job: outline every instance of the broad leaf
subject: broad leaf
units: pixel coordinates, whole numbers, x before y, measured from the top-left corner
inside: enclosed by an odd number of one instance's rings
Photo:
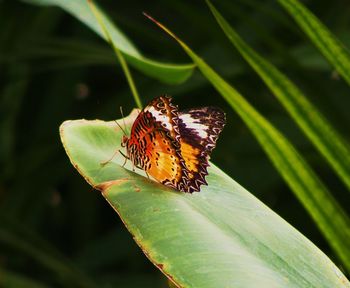
[[[209,169],[208,186],[204,186],[200,193],[187,194],[173,190],[128,170],[120,165],[125,161],[119,153],[105,165],[100,164],[109,159],[120,147],[122,133],[115,122],[78,120],[64,122],[60,127],[61,139],[73,165],[92,186],[101,190],[102,194],[119,215],[137,243],[149,259],[178,287],[236,287],[284,287],[350,287],[350,284],[340,271],[323,253],[301,234],[214,165]],[[133,114],[124,120],[129,128],[137,115]]]
[[[144,74],[162,81],[166,83],[175,84],[186,81],[191,75],[194,68],[194,64],[183,64],[179,65],[159,62],[147,58],[142,55],[135,46],[112,22],[101,9],[97,8],[102,20],[106,27],[113,41],[118,47],[129,64],[140,71]],[[95,17],[89,8],[87,0],[76,0],[72,1],[68,0],[23,0],[23,1],[35,4],[46,5],[55,5],[60,7],[81,21],[101,37],[107,40],[105,35]]]
[[[148,17],[177,41],[197,65],[199,69],[215,88],[237,113],[249,128],[267,154],[278,171],[309,213],[338,256],[350,271],[350,248],[349,244],[350,234],[350,220],[339,204],[307,163],[290,142],[233,87],[222,78],[183,42],[179,38],[163,25],[149,16]]]

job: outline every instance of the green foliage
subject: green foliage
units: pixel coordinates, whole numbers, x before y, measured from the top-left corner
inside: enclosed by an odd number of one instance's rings
[[[279,0],[279,2],[294,19],[315,45],[344,79],[350,84],[350,52],[328,29],[322,22],[297,0]]]
[[[105,200],[79,177],[67,158],[57,134],[57,128],[65,119],[120,119],[119,105],[127,114],[134,106],[127,83],[112,49],[96,35],[103,36],[95,18],[84,1],[55,1],[64,10],[53,7],[54,1],[40,0],[42,6],[25,3],[29,2],[38,4],[39,0],[27,1],[0,0],[0,193],[0,286],[55,287],[169,287],[168,280],[146,258]],[[347,78],[347,52],[345,47],[350,45],[349,37],[350,13],[343,0],[307,2],[308,7],[321,21],[295,1],[282,1],[266,0],[221,0],[214,3],[237,33],[290,79],[326,119],[338,139],[318,139],[306,138],[289,115],[283,109],[230,44],[204,2],[182,1],[110,1],[102,0],[98,2],[101,12],[108,11],[109,17],[104,16],[118,48],[122,45],[124,54],[144,103],[156,96],[166,93],[175,97],[174,101],[182,108],[211,105],[220,106],[227,114],[228,121],[212,157],[212,161],[300,231],[315,244],[349,277],[346,267],[311,219],[264,153],[262,147],[253,137],[246,125],[212,87],[211,83],[197,71],[189,80],[194,64],[170,66],[167,62],[188,63],[185,53],[165,34],[161,32],[141,14],[146,11],[172,28],[224,79],[239,90],[254,107],[289,139],[327,187],[349,216],[350,197],[338,175],[342,175],[332,160],[344,165],[339,152],[333,153],[339,139],[346,145],[349,141],[350,104],[349,87],[339,77]],[[311,37],[326,37],[327,41],[319,41],[325,50],[324,55],[337,58],[326,61],[298,26],[299,21],[304,22],[300,27]],[[319,210],[330,211],[327,202],[311,197],[310,202],[320,204]],[[280,7],[285,7],[298,19],[296,23]],[[330,220],[336,230],[349,230],[337,225],[336,218]],[[347,287],[347,280],[335,270],[340,282]],[[103,155],[104,161],[112,156],[109,150]],[[117,164],[113,163],[104,168],[114,170]],[[323,140],[326,145],[322,150],[317,142]],[[71,7],[74,3],[82,6],[77,11]],[[321,133],[312,126],[315,136]],[[327,156],[325,152],[327,148],[333,152]],[[346,238],[341,245],[348,246]],[[249,275],[261,270],[254,269]]]
[[[187,194],[173,190],[146,178],[131,172],[131,162],[126,169],[122,167],[124,160],[120,153],[105,165],[101,164],[119,149],[123,133],[114,122],[77,120],[64,122],[61,126],[61,139],[72,164],[91,185],[100,190],[110,205],[114,208],[137,243],[150,260],[179,287],[251,287],[259,283],[259,287],[345,287],[350,284],[333,263],[308,240],[272,211],[214,165],[209,169],[208,186],[202,188],[200,193]],[[137,112],[125,119],[129,130],[138,113]]]
[[[248,46],[232,28],[212,5],[209,1],[210,8],[221,27],[224,31],[226,35],[239,51],[245,59],[254,69],[259,75],[289,113],[294,120],[328,161],[350,190],[350,151],[348,145],[331,125],[317,109],[290,80],[274,66],[259,55]]]
[[[101,12],[95,5],[92,0],[90,0],[89,3],[90,8],[93,13],[103,32],[104,36],[110,45],[112,46],[115,53],[122,68],[127,80],[131,91],[137,106],[140,109],[142,109],[142,103],[134,81],[131,74],[130,70],[124,57],[123,54],[118,47],[118,45],[113,38],[109,32],[107,27],[104,22],[103,14],[101,14]]]
[[[350,249],[345,240],[350,238],[350,223],[349,219],[344,211],[319,180],[300,156],[293,152],[294,148],[288,143],[281,144],[282,136],[268,128],[259,129],[256,133],[270,157],[302,203],[312,216],[333,247],[348,269],[350,269]],[[350,152],[346,144],[342,139],[289,79],[249,48],[212,5],[208,2],[211,10],[228,37],[236,46],[245,58],[255,69],[298,124],[330,162],[346,184],[350,184]],[[273,136],[266,141],[259,131],[271,131]],[[284,146],[282,153],[278,156],[272,142],[280,148]],[[259,124],[251,123],[253,133]],[[213,80],[215,85],[220,87],[220,81]],[[259,122],[263,128],[268,124]],[[238,94],[233,91],[231,98]],[[240,106],[238,110],[244,110]],[[268,148],[271,142],[272,147]],[[204,69],[209,70],[204,65]],[[238,96],[238,101],[242,100]],[[294,184],[299,183],[299,187]]]
[[[164,63],[152,60],[142,56],[135,46],[109,19],[97,6],[96,8],[99,14],[108,31],[113,42],[117,44],[119,49],[123,55],[132,66],[149,76],[165,82],[177,84],[187,80],[190,76],[194,67],[193,65],[189,64],[183,65],[179,65]],[[66,0],[27,0],[28,2],[43,5],[56,5],[60,7],[77,18],[100,36],[109,42],[109,36],[104,33],[100,26],[95,16],[92,12],[86,0],[78,0],[74,1]]]
[[[350,239],[350,220],[337,202],[307,163],[291,144],[275,127],[247,102],[239,92],[225,81],[184,43],[169,30],[161,24],[156,23],[177,41],[197,65],[200,70],[203,74],[238,114],[250,129],[277,169],[298,198],[309,212],[338,255],[343,260],[345,265],[350,269],[350,248],[347,244],[347,239]]]

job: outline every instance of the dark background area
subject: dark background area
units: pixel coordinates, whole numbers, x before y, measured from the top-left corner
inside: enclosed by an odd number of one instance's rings
[[[70,164],[59,138],[58,127],[64,120],[81,118],[111,120],[120,118],[119,105],[127,115],[135,105],[123,73],[110,47],[84,25],[58,8],[33,6],[19,1],[0,1],[0,250],[0,278],[16,281],[26,277],[53,287],[77,287],[78,283],[85,287],[90,280],[107,287],[166,287],[165,277],[151,264],[136,245],[118,217],[99,193],[91,188]],[[260,79],[242,59],[226,38],[203,1],[170,0],[166,1],[105,1],[97,1],[142,53],[154,59],[176,63],[186,63],[190,61],[177,44],[141,14],[146,11],[169,27],[233,85],[293,142],[349,213],[350,201],[346,190],[323,159],[299,130]],[[332,69],[283,10],[272,0],[218,0],[213,2],[229,22],[249,44],[275,64],[293,80],[325,115],[349,142],[350,105],[349,88]],[[308,215],[278,174],[246,126],[197,70],[186,83],[177,86],[164,84],[131,69],[144,104],[160,94],[170,94],[181,108],[210,105],[220,106],[227,114],[228,122],[212,156],[212,161],[233,178],[304,234],[341,267],[340,263]],[[347,0],[327,1],[304,1],[304,3],[345,43],[350,45],[350,4]]]

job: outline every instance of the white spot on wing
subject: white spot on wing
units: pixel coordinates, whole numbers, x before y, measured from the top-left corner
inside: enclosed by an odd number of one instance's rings
[[[164,114],[157,110],[152,106],[151,107],[146,109],[146,111],[149,111],[155,119],[163,124],[164,123],[167,125],[164,127],[171,131],[172,129],[172,125],[171,125],[169,117],[165,114]]]
[[[208,134],[207,132],[208,128],[206,125],[201,124],[199,119],[192,118],[190,114],[183,114],[179,116],[185,125],[186,128],[195,130],[200,137],[203,138],[207,138]]]

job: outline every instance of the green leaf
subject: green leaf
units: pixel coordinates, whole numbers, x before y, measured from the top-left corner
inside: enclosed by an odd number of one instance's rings
[[[123,71],[134,99],[139,109],[142,109],[142,104],[136,85],[134,81],[131,73],[126,61],[118,47],[118,44],[114,42],[108,30],[108,29],[103,21],[103,17],[104,16],[99,13],[100,12],[98,8],[94,3],[93,0],[88,0],[89,5],[91,10],[99,24],[107,41],[112,47],[122,68]]]
[[[98,12],[110,35],[112,40],[118,47],[129,64],[143,73],[149,76],[169,84],[177,84],[186,81],[191,75],[195,66],[192,64],[176,64],[164,63],[152,60],[145,57],[140,53],[134,45],[112,22],[101,9],[100,10],[97,6]],[[75,17],[86,25],[101,37],[107,41],[106,35],[103,32],[95,17],[91,11],[86,0],[77,0],[73,1],[67,0],[23,0],[26,2],[43,5],[55,5],[60,7]]]
[[[350,237],[350,220],[346,214],[311,168],[288,140],[244,98],[240,93],[226,82],[182,41],[168,29],[164,26],[148,16],[153,21],[177,41],[197,65],[199,69],[203,74],[244,121],[256,138],[288,185],[309,213],[338,256],[350,272],[350,246],[348,245]]]
[[[249,47],[220,14],[208,0],[207,2],[213,14],[228,38],[235,46],[245,59],[256,71],[299,126],[310,140],[332,166],[335,171],[340,177],[350,190],[350,151],[348,145],[324,117],[316,108],[291,81],[274,66],[257,54],[254,50]]]
[[[124,160],[119,153],[106,165],[100,164],[112,156],[120,147],[122,133],[115,122],[76,120],[64,122],[60,127],[61,139],[72,164],[92,186],[101,190],[102,194],[119,215],[137,243],[149,259],[178,287],[236,287],[256,287],[257,282],[259,287],[350,287],[350,283],[341,272],[323,253],[301,234],[219,169],[212,164],[207,178],[209,185],[203,187],[200,193],[187,194],[173,190],[121,167]],[[137,113],[125,118],[126,126],[130,127]],[[129,160],[126,167],[132,167]]]
[[[277,0],[281,5],[294,19],[314,44],[326,58],[336,69],[339,74],[345,79],[348,84],[350,84],[350,55],[349,51],[329,30],[322,22],[303,5],[298,0]]]

